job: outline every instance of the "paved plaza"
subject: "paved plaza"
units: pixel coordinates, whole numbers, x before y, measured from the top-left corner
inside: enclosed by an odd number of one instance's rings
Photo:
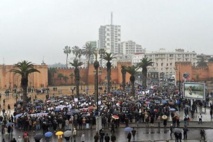
[[[170,134],[169,127],[171,123],[171,118],[169,118],[169,122],[167,126],[169,126],[167,128],[163,128],[162,122],[159,129],[158,124],[154,122],[154,126],[147,126],[143,123],[136,124],[134,123],[129,124],[130,127],[134,127],[136,130],[136,136],[134,140],[131,141],[136,142],[165,142],[167,141],[174,142],[174,135],[172,140]],[[188,126],[189,130],[188,135],[188,140],[184,140],[184,142],[193,142],[200,141],[200,129],[202,128],[206,130],[206,134],[207,140],[209,142],[213,141],[213,135],[212,137],[213,129],[213,123],[210,117],[210,112],[209,108],[202,110],[203,120],[203,124],[199,124],[197,123],[198,119],[198,113],[195,114],[195,118],[190,121]],[[96,132],[95,130],[95,126],[94,125],[93,129],[89,129],[77,130],[77,133],[76,142],[80,142],[80,138],[83,133],[84,133],[86,138],[86,142],[93,142],[94,140],[94,136]],[[127,142],[127,134],[124,130],[125,126],[124,124],[120,124],[122,125],[117,129],[116,130],[115,134],[117,138],[116,142]],[[23,131],[18,129],[14,128],[13,135],[11,136],[0,135],[1,138],[5,138],[6,142],[10,142],[8,141],[13,137],[18,138],[18,137],[23,135]],[[6,105],[4,106],[7,106],[7,104],[13,105],[15,101],[15,97],[11,95],[8,97],[4,97],[6,96],[2,95],[1,101],[1,105],[4,98],[6,101]],[[34,140],[33,136],[38,133],[42,133],[42,131],[34,132],[36,131],[30,131],[29,134],[30,138],[30,142]],[[179,113],[180,119],[181,121],[180,126],[183,127],[183,119],[184,115],[183,111],[181,111],[177,113]],[[58,140],[56,136],[51,137],[51,142],[57,142]],[[110,132],[109,128],[104,128],[104,132],[109,134],[111,137],[111,132]],[[45,98],[45,94],[41,95],[38,95],[38,99],[40,99],[44,100]],[[44,142],[47,141],[43,138],[40,142]],[[31,94],[33,100],[33,98],[35,94]],[[13,112],[13,110],[11,110],[11,115]],[[70,142],[73,142],[73,140],[70,140]],[[2,94],[4,94],[3,91]],[[62,140],[65,141],[65,139]]]

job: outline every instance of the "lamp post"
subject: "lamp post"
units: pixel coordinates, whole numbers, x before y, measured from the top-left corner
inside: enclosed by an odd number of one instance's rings
[[[180,69],[180,65],[178,65],[178,69],[176,65],[175,70],[176,72],[175,83],[179,82],[178,83],[178,89],[180,94],[181,90],[181,76]],[[178,82],[176,78],[177,76],[177,69],[178,71]]]
[[[95,91],[96,105],[97,109],[96,110],[96,131],[99,131],[101,128],[101,117],[99,117],[99,114],[98,109],[99,111],[98,102],[99,98],[98,97],[98,74],[99,62],[97,60],[97,53],[96,56],[96,61],[94,62],[95,74]]]
[[[95,75],[95,96],[96,100],[97,110],[98,112],[98,75],[99,61],[98,63],[97,58],[95,62],[94,61]]]

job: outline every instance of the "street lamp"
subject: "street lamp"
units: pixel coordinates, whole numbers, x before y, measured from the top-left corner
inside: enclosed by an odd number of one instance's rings
[[[98,109],[99,111],[98,102],[99,98],[98,97],[98,74],[99,62],[97,60],[97,53],[96,55],[96,59],[94,63],[95,73],[95,91],[96,105],[97,109],[96,110],[96,131],[99,131],[101,128],[101,117],[99,117],[99,114]]]
[[[181,75],[180,70],[180,66],[179,64],[177,69],[177,66],[175,67],[176,75],[175,79],[175,83],[178,82],[178,88],[180,94],[181,90]],[[178,69],[178,81],[176,79],[177,75],[177,71]]]

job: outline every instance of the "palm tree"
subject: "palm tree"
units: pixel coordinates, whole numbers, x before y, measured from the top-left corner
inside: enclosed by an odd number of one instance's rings
[[[68,57],[71,52],[71,50],[69,46],[65,46],[64,51],[64,52],[66,55],[66,67],[68,67]]]
[[[73,48],[72,46],[72,52],[75,56],[75,59],[80,58],[82,54],[82,48],[81,50],[78,46],[74,46]]]
[[[79,67],[83,65],[83,63],[81,62],[79,62],[79,60],[75,58],[72,63],[71,61],[70,63],[74,68],[75,81],[76,89],[76,94],[79,100],[79,92],[80,78],[80,74]]]
[[[112,67],[111,61],[115,58],[112,53],[109,53],[105,52],[104,56],[103,54],[103,59],[107,61],[106,65],[107,67],[107,93],[110,93],[111,83],[110,84],[111,78],[111,65]]]
[[[213,57],[212,57],[208,59],[208,62],[213,62]]]
[[[82,51],[82,54],[86,56],[87,62],[87,75],[86,80],[87,88],[89,84],[88,83],[89,69],[89,65],[91,62],[91,57],[94,56],[95,52],[96,52],[96,48],[94,46],[93,47],[91,43],[86,43],[86,44]]]
[[[122,78],[122,82],[123,92],[125,90],[126,80],[126,66],[122,65],[121,68]]]
[[[27,91],[28,83],[28,78],[29,74],[36,72],[39,72],[40,74],[40,71],[34,68],[34,65],[32,63],[25,60],[24,61],[16,63],[14,66],[14,68],[9,71],[12,72],[15,74],[19,74],[21,77],[21,86],[23,90],[23,101],[25,105],[28,101]]]
[[[207,67],[207,64],[205,60],[204,56],[201,56],[201,58],[199,62],[197,63],[197,67]]]
[[[138,67],[133,65],[131,66],[126,67],[126,73],[127,71],[130,75],[130,80],[132,88],[131,87],[132,92],[131,90],[133,96],[135,96],[135,84],[134,86],[135,82],[135,76],[137,72]]]
[[[140,60],[142,61],[136,65],[140,68],[142,68],[142,85],[144,88],[145,90],[147,86],[147,85],[146,81],[147,83],[147,68],[148,66],[152,66],[153,63],[151,59],[149,59],[146,57]]]

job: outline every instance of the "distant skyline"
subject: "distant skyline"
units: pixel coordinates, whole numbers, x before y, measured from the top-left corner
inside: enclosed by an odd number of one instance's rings
[[[63,52],[64,47],[67,45],[71,47],[76,46],[82,47],[88,41],[98,40],[98,30],[100,26],[110,24],[110,17],[112,11],[113,13],[113,24],[117,25],[121,25],[121,41],[132,40],[141,45],[148,51],[157,51],[161,48],[165,48],[168,51],[173,51],[178,48],[182,48],[186,51],[194,51],[199,54],[206,54],[213,55],[213,0],[180,0],[176,1],[166,0],[59,0],[0,0],[0,64],[14,64],[20,61],[25,60],[30,61],[36,64],[41,64],[43,59],[47,64],[61,63],[65,64],[66,60],[66,56]]]

